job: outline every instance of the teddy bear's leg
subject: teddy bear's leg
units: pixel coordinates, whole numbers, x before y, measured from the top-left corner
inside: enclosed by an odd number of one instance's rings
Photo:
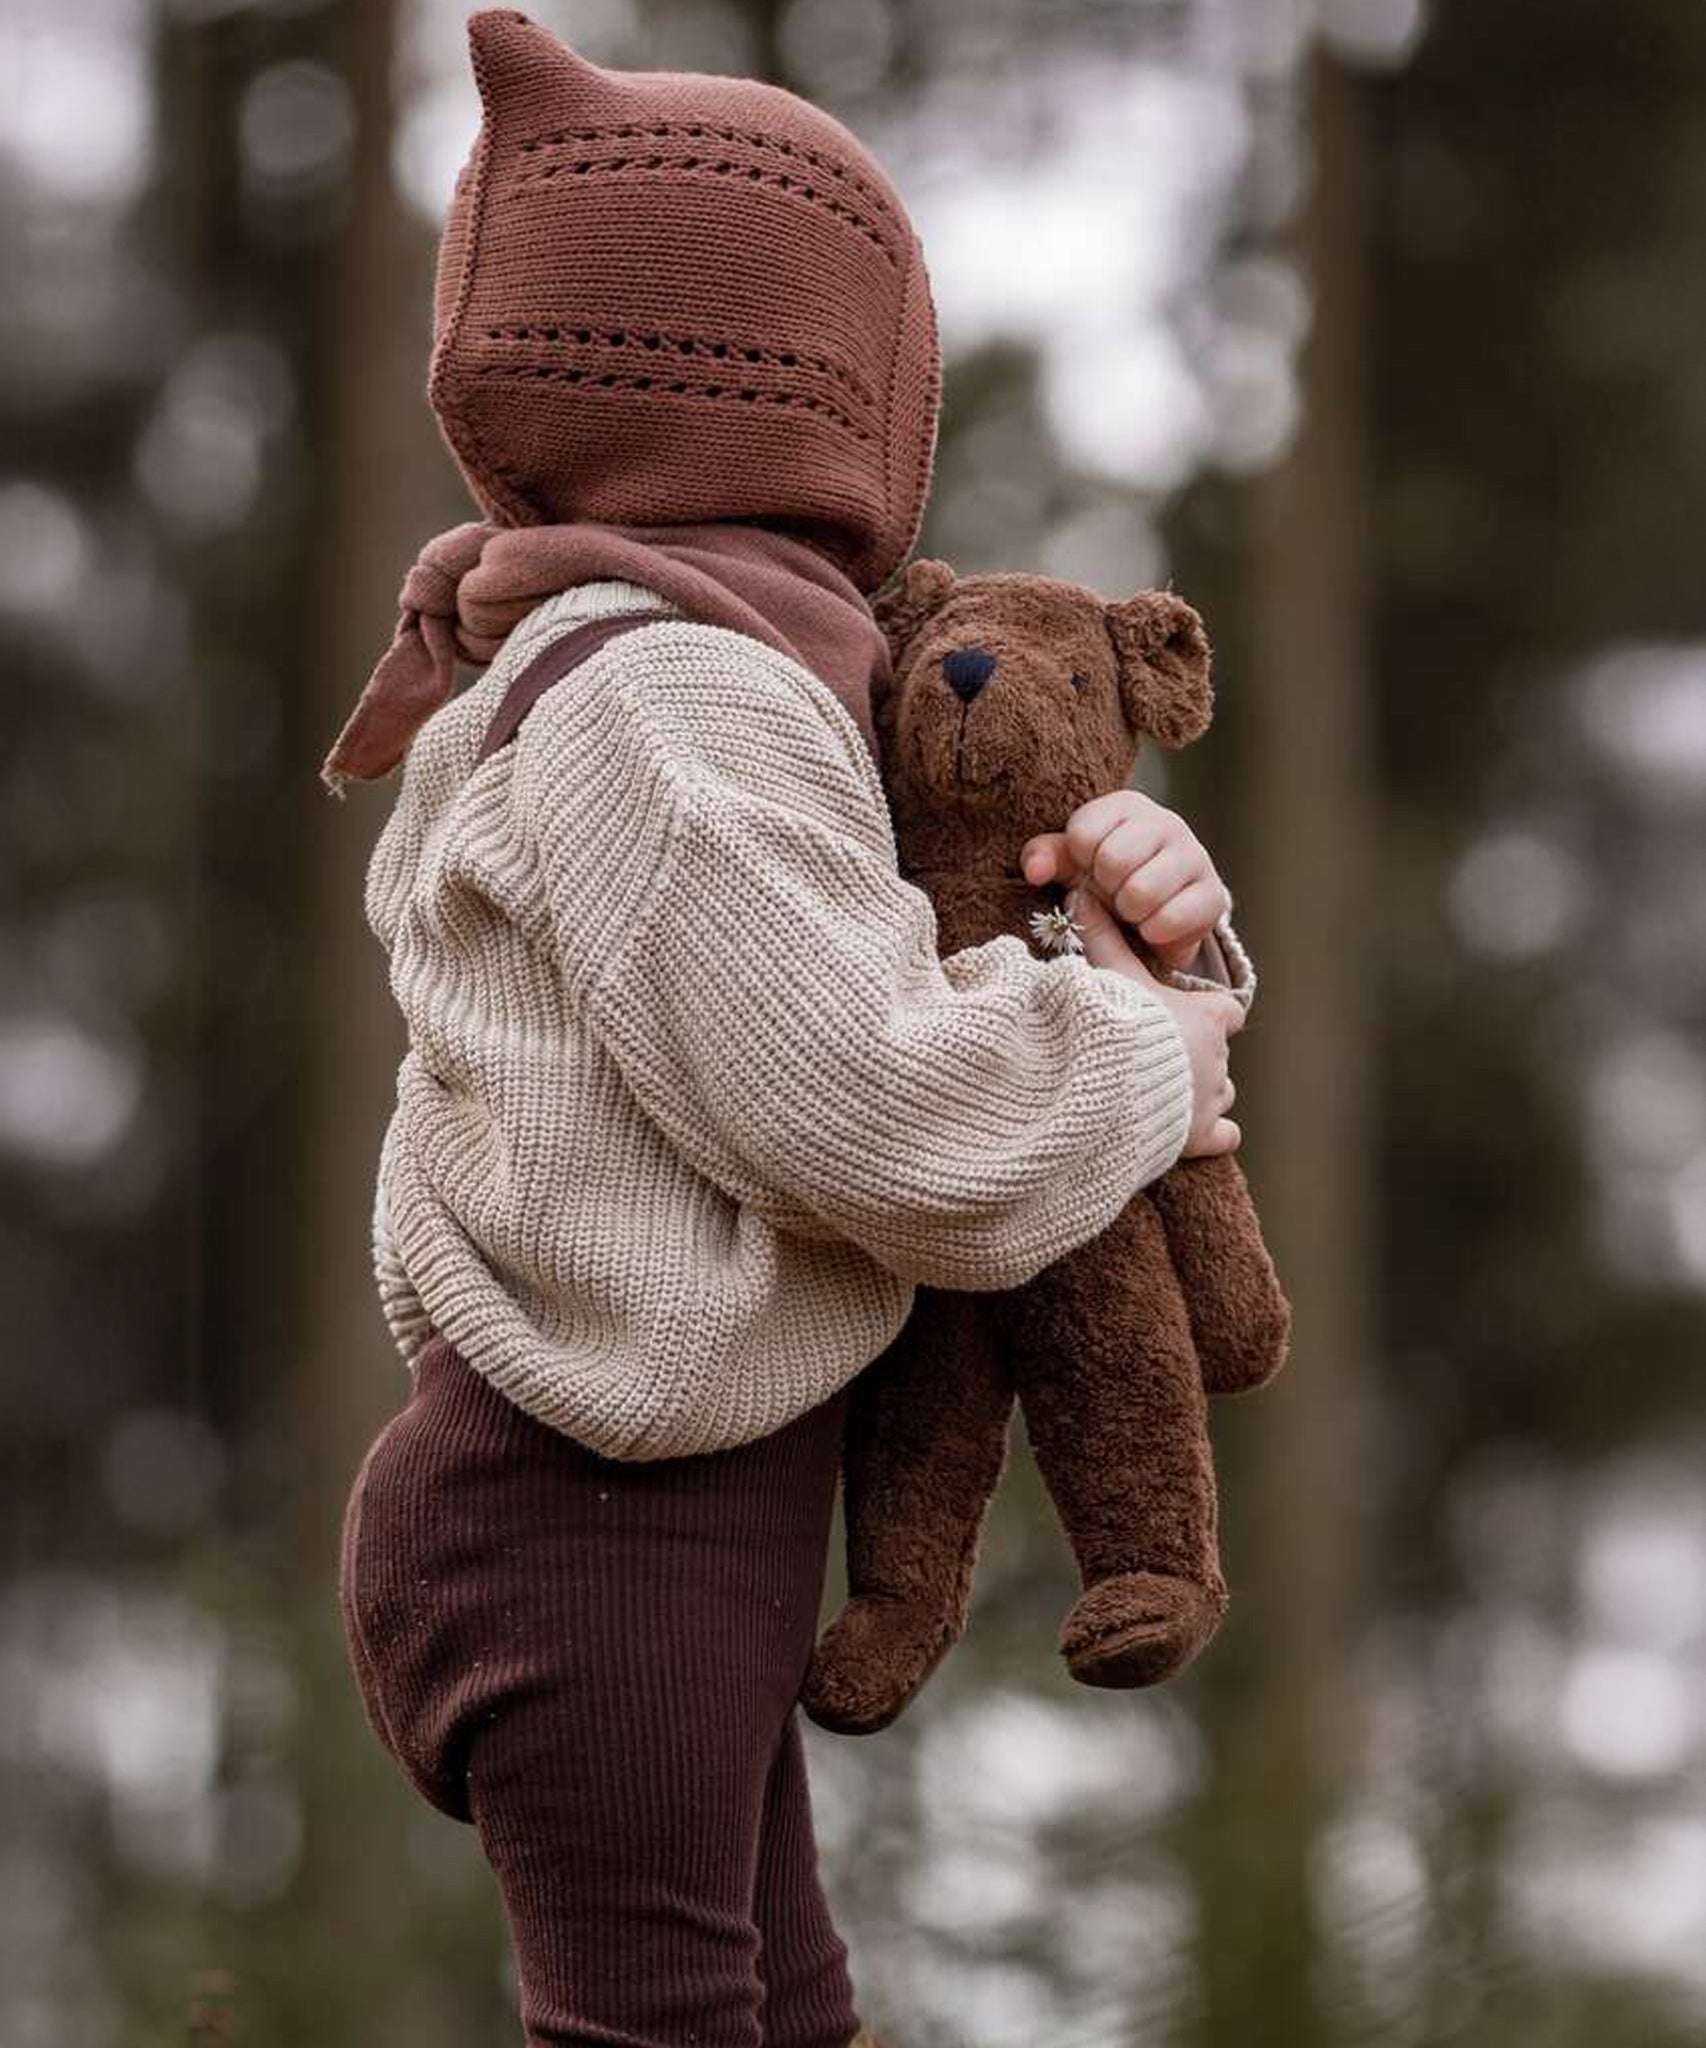
[[[800,1700],[816,1723],[843,1733],[874,1733],[902,1711],[964,1628],[980,1529],[1003,1464],[1013,1396],[1004,1372],[988,1295],[920,1287],[903,1330],[854,1383],[848,1414],[843,1464],[849,1598],[818,1645]]]
[[[1246,1179],[1237,1159],[1228,1154],[1183,1160],[1149,1186],[1186,1301],[1205,1385],[1210,1393],[1231,1393],[1256,1387],[1273,1377],[1286,1359],[1292,1314],[1266,1246]]]
[[[1206,1424],[1206,1396],[1185,1304],[1154,1204],[1140,1191],[1103,1234],[1050,1266],[1022,1292],[1009,1332],[1014,1374],[1034,1455],[1059,1512],[1080,1569],[1083,1590],[1061,1627],[1059,1646],[1075,1679],[1095,1686],[1136,1687],[1161,1682],[1183,1670],[1212,1636],[1227,1601],[1218,1555],[1217,1498]]]

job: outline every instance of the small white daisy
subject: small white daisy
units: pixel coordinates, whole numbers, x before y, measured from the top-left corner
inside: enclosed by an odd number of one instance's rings
[[[1083,952],[1082,928],[1061,905],[1030,913],[1029,922],[1033,937],[1045,952]]]

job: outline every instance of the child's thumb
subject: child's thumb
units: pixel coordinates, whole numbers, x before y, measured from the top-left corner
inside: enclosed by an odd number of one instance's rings
[[[1084,955],[1093,965],[1114,968],[1125,974],[1159,986],[1142,957],[1130,944],[1121,925],[1095,890],[1080,883],[1067,893],[1062,905],[1079,928]]]

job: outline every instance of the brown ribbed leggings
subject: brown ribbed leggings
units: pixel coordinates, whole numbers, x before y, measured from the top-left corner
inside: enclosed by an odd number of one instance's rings
[[[365,1453],[345,1508],[338,1599],[367,1721],[414,1788],[441,1812],[474,1825],[499,1885],[516,1956],[525,2039],[531,2048],[845,2048],[858,2029],[845,1959],[821,1889],[795,1698],[812,1648],[839,1457],[844,1394],[760,1441],[696,1458],[606,1461],[517,1407],[435,1334],[419,1357],[412,1394]]]

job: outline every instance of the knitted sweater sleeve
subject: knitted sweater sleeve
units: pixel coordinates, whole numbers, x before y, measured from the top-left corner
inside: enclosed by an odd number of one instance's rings
[[[788,658],[727,629],[672,622],[625,635],[574,680],[542,697],[515,743],[514,800],[536,857],[546,937],[585,1017],[649,1117],[700,1171],[735,1200],[795,1234],[853,1242],[884,1268],[914,1281],[968,1290],[1013,1287],[1106,1226],[1133,1194],[1178,1159],[1190,1128],[1191,1084],[1186,1046],[1167,1008],[1139,984],[1072,954],[1044,960],[1012,934],[940,958],[931,899],[901,876],[882,783],[850,717],[820,678]]]

